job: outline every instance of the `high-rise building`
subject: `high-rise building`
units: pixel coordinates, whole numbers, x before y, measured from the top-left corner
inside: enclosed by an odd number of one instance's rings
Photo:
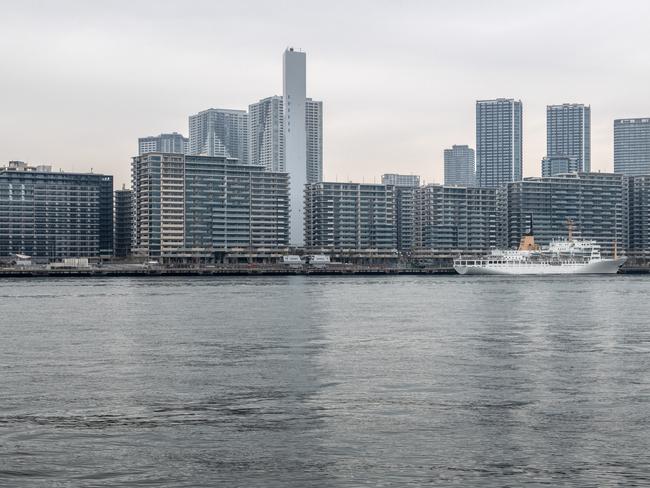
[[[0,257],[19,253],[38,258],[110,257],[113,253],[113,177],[107,174],[52,172],[50,166],[30,166],[20,161],[13,161],[0,169]]]
[[[248,251],[256,249],[286,247],[288,243],[288,175],[284,173],[267,172],[262,166],[242,165],[237,160],[219,157],[154,153],[132,158],[132,178],[134,210],[134,223],[133,254],[166,260],[196,252],[213,255],[237,248]]]
[[[397,250],[404,252],[408,252],[413,250],[415,246],[416,232],[416,195],[418,191],[419,185],[415,186],[395,186],[396,216],[397,238]]]
[[[578,161],[575,157],[561,156],[547,156],[542,159],[542,177],[548,177],[560,174],[579,172],[579,165]]]
[[[260,165],[271,171],[286,172],[283,98],[278,96],[269,97],[249,106],[249,146],[250,164]],[[307,178],[308,183],[322,181],[323,142],[322,127],[322,102],[306,98],[305,105],[306,150]]]
[[[133,233],[133,201],[132,203],[133,192],[129,189],[123,188],[114,192],[114,255],[117,257],[128,257],[131,253],[131,244]]]
[[[420,176],[416,175],[394,174],[383,174],[382,179],[382,185],[391,185],[395,187],[395,197],[396,207],[395,216],[397,231],[397,249],[403,252],[411,251],[414,247],[415,237],[415,196],[417,189],[420,185]]]
[[[388,185],[320,182],[307,185],[305,189],[305,246],[314,249],[350,250],[388,249],[394,250],[397,246],[395,187]]]
[[[285,172],[284,131],[283,100],[281,96],[273,96],[261,100],[256,103],[249,105],[249,127],[248,131],[250,164],[263,166],[268,171],[274,171]]]
[[[614,121],[614,172],[629,175],[627,176],[646,175],[650,174],[650,118],[637,118],[635,119],[618,119]]]
[[[307,177],[307,183],[314,183],[322,181],[323,177],[323,106],[321,101],[315,101],[307,97],[305,104],[306,153]]]
[[[431,184],[419,188],[416,193],[416,227],[415,248],[422,250],[449,252],[462,250],[471,253],[483,253],[496,246],[498,237],[497,190],[492,188],[449,186]]]
[[[643,175],[641,176],[634,176],[629,178],[629,237],[628,252],[632,257],[650,259],[650,175]]]
[[[306,112],[305,108],[306,96],[306,53],[296,51],[292,48],[287,48],[283,56],[283,97],[284,119],[285,155],[286,170],[290,176],[290,245],[295,246],[303,246],[305,242],[303,225],[304,221],[304,189],[307,182],[307,165]]]
[[[474,150],[466,145],[453,145],[451,149],[444,149],[444,185],[450,185],[465,186],[467,187],[476,185],[475,154]]]
[[[574,158],[578,165],[578,172],[591,172],[591,128],[590,107],[582,104],[572,104],[567,103],[559,105],[547,105],[547,158]]]
[[[248,112],[241,110],[217,109],[207,109],[189,117],[189,155],[203,155],[237,159],[240,164],[248,164],[249,160],[248,135]]]
[[[185,247],[189,249],[208,249],[223,251],[239,248],[250,250],[288,247],[289,226],[288,201],[289,178],[286,173],[265,171],[261,166],[244,165],[222,158],[187,156],[185,163]]]
[[[187,154],[189,150],[189,139],[176,132],[171,133],[167,133],[156,136],[151,136],[140,138],[138,139],[139,155],[142,155],[149,152],[157,152],[174,153]]]
[[[601,246],[603,254],[612,255],[615,247],[621,252],[626,249],[628,226],[628,178],[619,174],[593,173],[574,173],[545,178],[527,178],[523,181],[511,183],[501,190],[502,218],[504,225],[501,245],[510,248],[517,247],[523,234],[529,232],[531,221],[536,242],[541,245],[548,245],[552,239],[568,236],[568,222],[571,221],[575,237],[597,241]]]
[[[383,174],[381,178],[382,178],[382,184],[387,185],[391,185],[403,187],[420,187],[420,175],[390,174]]]
[[[500,187],[510,182],[522,180],[522,106],[521,101],[501,98],[493,100],[482,100],[476,102],[476,175],[478,185],[482,187]]]

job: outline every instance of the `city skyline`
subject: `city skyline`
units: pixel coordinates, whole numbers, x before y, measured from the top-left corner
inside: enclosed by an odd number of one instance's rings
[[[187,116],[215,106],[246,110],[249,104],[281,90],[280,53],[291,44],[309,54],[307,92],[324,102],[324,180],[367,181],[384,173],[421,174],[424,182],[443,182],[443,150],[454,144],[474,145],[474,103],[478,99],[511,98],[523,100],[523,177],[538,176],[546,147],[545,106],[574,102],[592,106],[592,170],[613,171],[613,119],[649,117],[650,105],[644,98],[646,73],[641,43],[630,42],[641,35],[642,20],[650,7],[639,1],[613,5],[579,1],[567,6],[557,2],[511,9],[517,3],[501,2],[491,10],[477,2],[462,2],[457,6],[413,2],[411,9],[361,2],[349,8],[349,15],[339,20],[340,4],[302,9],[287,15],[258,3],[257,16],[251,15],[252,7],[220,6],[220,32],[200,30],[217,7],[203,2],[193,2],[201,10],[165,5],[151,17],[143,32],[130,11],[66,1],[55,8],[27,3],[11,7],[0,22],[3,44],[0,53],[8,73],[0,82],[0,92],[9,93],[1,126],[0,161],[23,160],[35,164],[51,164],[69,171],[92,170],[115,175],[116,188],[129,181],[129,161],[137,153],[136,138],[175,131],[187,136]],[[588,18],[589,31],[579,26],[558,40],[546,35],[554,18],[560,14],[567,19]],[[148,58],[147,67],[157,62],[182,63],[179,71],[154,80],[131,74],[144,67],[141,59]],[[232,43],[232,32],[247,21],[260,28],[258,36]],[[182,34],[166,40],[155,28],[173,21]],[[611,20],[621,8],[633,8],[638,15],[619,23]],[[590,42],[573,43],[589,33],[605,29],[609,33],[604,39],[589,37]],[[369,14],[374,22],[359,35],[356,20]],[[315,13],[325,20],[314,28],[305,21]],[[569,59],[556,55],[569,44],[575,54]],[[189,69],[193,62],[208,57],[216,62]],[[138,13],[150,12],[151,4],[144,2],[133,7]],[[507,9],[510,15],[506,24],[498,15]],[[389,44],[381,35],[387,28],[392,33]],[[116,26],[122,34],[120,39],[113,38]],[[513,35],[521,36],[516,44],[510,41]],[[462,34],[453,29],[465,24]],[[431,19],[436,19],[435,29],[430,29]]]

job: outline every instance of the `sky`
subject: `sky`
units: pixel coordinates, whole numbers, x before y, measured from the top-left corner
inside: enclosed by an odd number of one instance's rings
[[[373,182],[386,172],[418,174],[427,182],[443,182],[443,149],[458,143],[475,147],[475,100],[501,97],[522,99],[524,115],[524,176],[538,176],[546,142],[545,105],[572,102],[592,106],[592,169],[612,171],[613,119],[650,116],[650,52],[647,31],[650,2],[639,0],[597,1],[470,0],[248,1],[158,0],[66,1],[0,0],[0,166],[12,159],[74,171],[90,171],[114,174],[116,188],[130,181],[130,158],[137,154],[137,137],[177,131],[187,135],[188,116],[206,108],[247,108],[248,104],[281,92],[282,51],[289,45],[307,52],[307,95],[324,103],[324,179]]]

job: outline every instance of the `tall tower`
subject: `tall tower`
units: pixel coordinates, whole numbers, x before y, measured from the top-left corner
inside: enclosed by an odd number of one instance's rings
[[[286,48],[283,57],[283,96],[286,169],[290,177],[290,246],[304,246],[304,190],[307,179],[306,121],[305,116],[306,94],[306,53],[296,51],[292,48]]]
[[[650,117],[645,118],[623,119],[614,119],[614,172],[624,174],[628,176],[646,175],[650,174]]]
[[[477,183],[481,187],[501,187],[510,182],[522,180],[522,101],[501,98],[493,100],[481,100],[476,102],[476,155],[477,159],[476,170]]]
[[[588,172],[591,170],[590,107],[582,104],[572,104],[567,103],[559,105],[547,105],[547,158],[576,158],[578,165],[578,171]]]
[[[264,166],[267,171],[280,172],[285,172],[284,131],[283,98],[279,96],[271,96],[249,105],[249,127],[248,131],[249,143],[249,156],[250,164]]]
[[[189,154],[194,155],[219,156],[238,159],[240,164],[248,164],[249,160],[248,149],[248,113],[243,110],[217,109],[210,108],[189,117]]]
[[[470,187],[475,185],[475,154],[474,150],[466,145],[453,145],[451,149],[444,149],[444,184]]]

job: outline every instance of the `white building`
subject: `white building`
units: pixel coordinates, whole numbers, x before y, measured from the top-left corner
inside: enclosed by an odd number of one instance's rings
[[[248,164],[249,159],[248,152],[248,113],[243,110],[217,109],[207,109],[189,117],[189,154],[196,155],[214,156],[238,159],[240,164]]]
[[[261,100],[256,103],[249,105],[249,118],[248,141],[250,163],[263,166],[269,171],[286,172],[283,97],[273,96]],[[323,146],[322,102],[306,98],[305,103],[306,156],[307,174],[307,183],[314,183],[322,180]]]
[[[286,171],[290,174],[290,245],[295,246],[304,246],[304,231],[303,227],[304,219],[304,189],[307,182],[306,119],[306,53],[296,51],[292,48],[287,48],[283,56],[283,96],[284,118],[285,156]]]
[[[157,152],[172,153],[187,154],[189,147],[189,139],[176,132],[171,133],[164,133],[157,136],[151,136],[139,138],[138,140],[139,156],[150,152]]]
[[[315,101],[307,97],[305,107],[306,142],[307,148],[306,160],[307,168],[307,183],[315,183],[323,180],[323,108],[322,101]]]
[[[249,105],[249,125],[248,134],[249,140],[248,144],[249,148],[250,164],[264,166],[267,171],[285,171],[285,164],[283,99],[279,96],[273,96],[261,100],[256,103]]]
[[[411,174],[412,175],[398,174],[382,174],[382,184],[387,185],[391,185],[403,187],[420,187],[420,176]]]

